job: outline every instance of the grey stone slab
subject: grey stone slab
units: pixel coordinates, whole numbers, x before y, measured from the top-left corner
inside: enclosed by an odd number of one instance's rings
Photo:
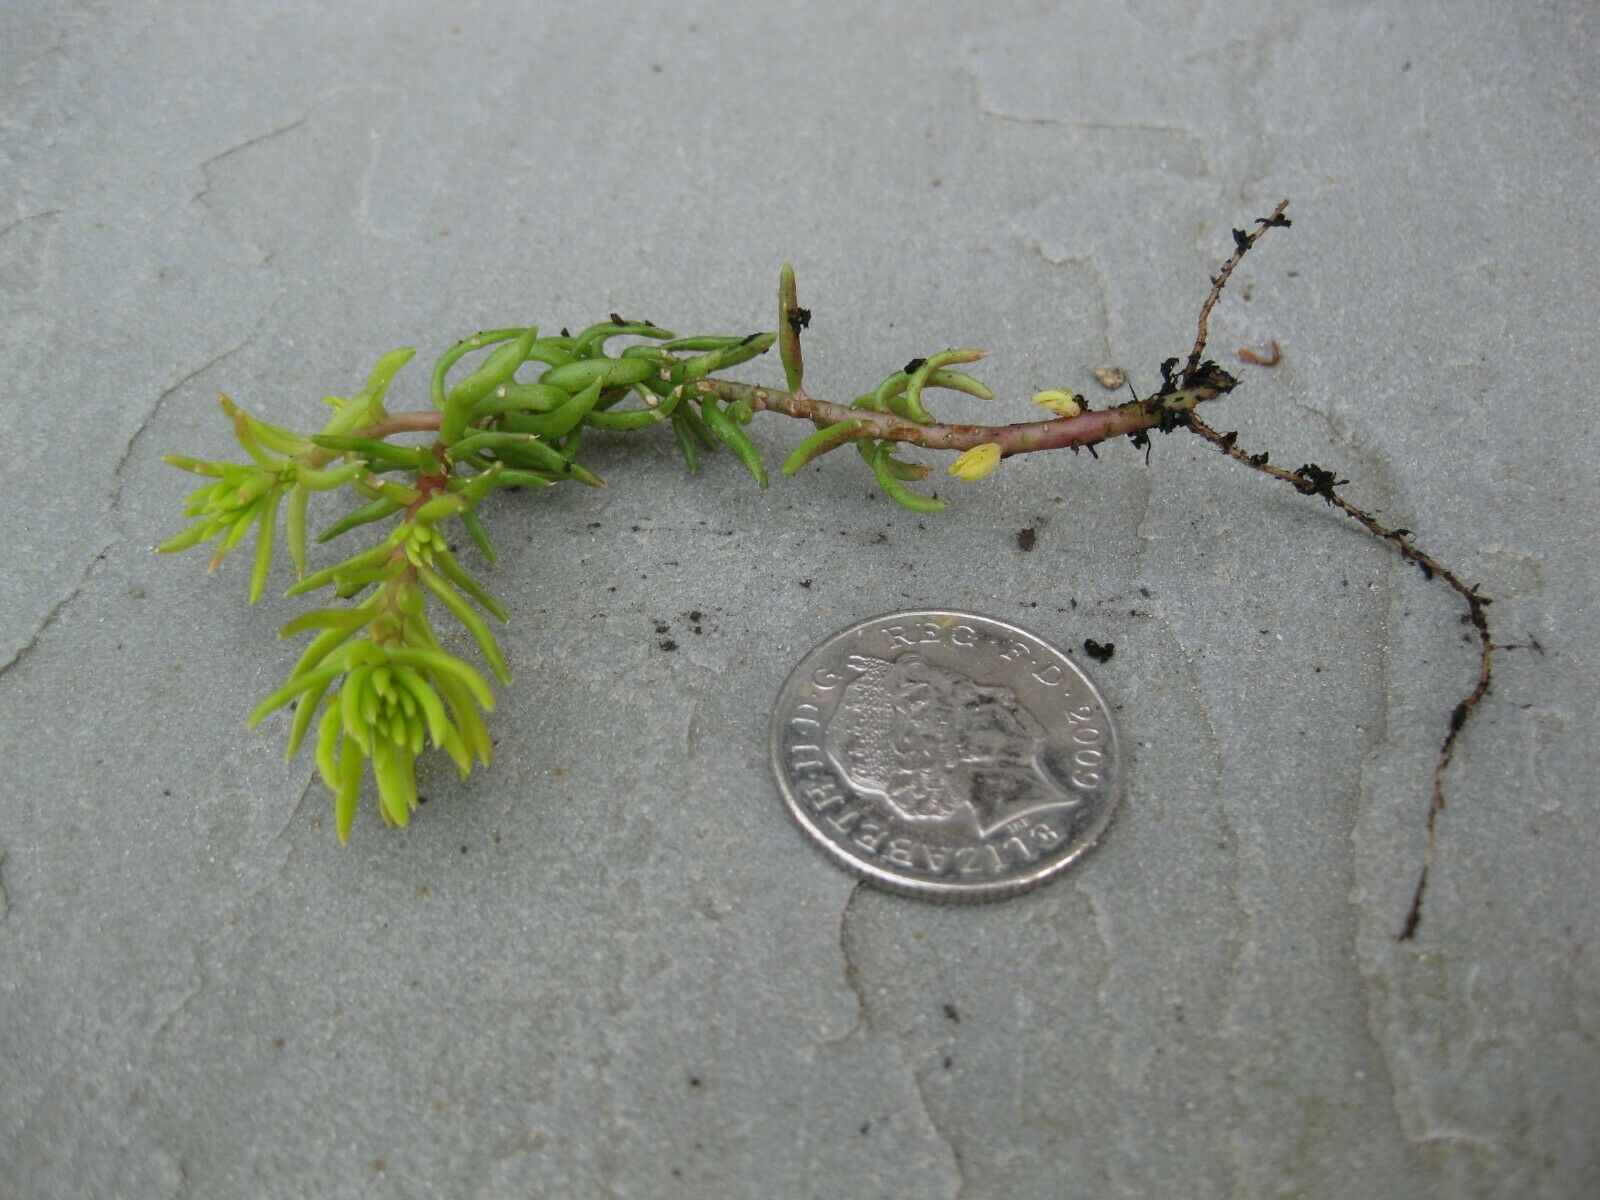
[[[1599,1184],[1596,928],[1596,427],[1584,382],[1596,368],[1596,21],[1592,5],[1129,3],[772,5],[10,6],[0,24],[0,692],[0,1195],[23,1197],[333,1196],[1579,1197]],[[1213,324],[1216,353],[1280,341],[1281,364],[1251,369],[1213,419],[1286,465],[1317,460],[1496,599],[1497,684],[1459,748],[1421,937],[1394,942],[1419,860],[1433,750],[1475,663],[1453,599],[1323,506],[1233,467],[1194,439],[1016,460],[931,520],[889,507],[847,454],[758,493],[725,454],[691,480],[662,435],[595,441],[607,487],[495,500],[501,563],[486,575],[511,610],[495,764],[464,785],[430,763],[423,811],[403,836],[364,811],[343,850],[307,763],[281,761],[282,719],[246,733],[242,717],[292,661],[273,633],[297,602],[242,603],[244,566],[154,558],[185,489],[161,452],[227,453],[217,390],[279,422],[310,422],[323,394],[350,390],[382,350],[515,321],[579,325],[616,308],[691,330],[768,325],[777,264],[799,269],[812,390],[845,399],[915,354],[976,341],[1003,397],[1061,384],[1102,396],[1089,371],[1120,362],[1142,389],[1188,341],[1204,282],[1240,224],[1289,194],[1296,225],[1252,254]],[[1130,792],[1103,846],[1060,883],[990,908],[940,908],[857,889],[792,830],[766,772],[765,713],[790,664],[834,627],[906,605],[965,607],[1024,622],[1058,643],[1115,642],[1101,679],[1131,746]],[[762,417],[751,436],[776,457],[798,432]]]

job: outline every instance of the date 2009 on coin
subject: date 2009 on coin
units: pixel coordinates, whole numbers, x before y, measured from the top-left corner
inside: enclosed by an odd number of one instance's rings
[[[1056,876],[1089,850],[1111,817],[1120,792],[1120,748],[1115,722],[1098,688],[1072,659],[1030,632],[991,618],[953,611],[914,611],[869,618],[830,637],[801,660],[780,692],[771,723],[771,761],[783,799],[807,836],[841,866],[886,889],[929,899],[978,900],[1016,894]]]

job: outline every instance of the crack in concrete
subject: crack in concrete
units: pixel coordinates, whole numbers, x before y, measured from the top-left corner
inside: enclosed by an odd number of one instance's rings
[[[1381,1033],[1377,1017],[1382,1006],[1377,990],[1387,993],[1389,981],[1367,965],[1360,948],[1360,932],[1367,917],[1357,903],[1361,876],[1357,868],[1355,842],[1364,816],[1372,810],[1375,799],[1370,778],[1372,766],[1389,748],[1394,707],[1393,642],[1396,609],[1400,602],[1397,567],[1404,564],[1392,559],[1386,565],[1386,617],[1374,643],[1379,660],[1378,671],[1385,684],[1364,767],[1356,775],[1356,802],[1358,806],[1349,823],[1351,858],[1346,901],[1351,914],[1351,940],[1359,993],[1363,997],[1362,1022],[1371,1042],[1373,1054],[1381,1070],[1403,1139],[1422,1148],[1426,1138],[1413,1132],[1401,1103],[1396,1068]],[[1380,456],[1334,412],[1313,405],[1291,390],[1286,396],[1287,405],[1321,424],[1332,443],[1362,466],[1385,503],[1392,509],[1396,495],[1395,477]],[[1233,980],[1240,978],[1246,943],[1229,971]],[[1228,1014],[1237,1014],[1240,997],[1234,993],[1224,1006]],[[1230,1145],[1230,1159],[1240,1163],[1240,1147]],[[1230,1083],[1237,1096],[1239,1089],[1236,1074],[1230,1072]],[[1236,1184],[1243,1177],[1236,1172]]]
[[[1097,328],[1104,351],[1102,361],[1110,364],[1118,361],[1113,350],[1111,332],[1111,294],[1109,281],[1098,263],[1092,256],[1072,255],[1056,258],[1049,253],[1042,239],[1032,232],[1022,231],[1017,236],[1051,267],[1079,269],[1087,273],[1093,281],[1098,299]]]
[[[202,960],[196,943],[190,941],[189,948],[195,982],[161,1018],[148,1038],[148,1045],[152,1053],[156,1043],[185,1009],[204,989],[205,979]]]
[[[849,928],[850,920],[857,898],[865,886],[865,881],[857,880],[853,885],[841,910],[837,925],[838,944],[842,961],[842,973],[845,985],[854,998],[857,1008],[855,1019],[848,1030],[838,1037],[826,1040],[822,1045],[835,1046],[851,1039],[859,1032],[871,1032],[870,1010],[862,983]]]
[[[161,392],[131,435],[111,471],[111,477],[117,485],[107,507],[107,513],[114,513],[122,492],[122,473],[131,458],[134,448],[169,398],[192,380],[238,352],[258,333],[268,311],[272,308],[270,302],[257,318],[249,332],[241,339],[186,373],[175,382]]]
[[[857,900],[866,886],[865,880],[857,880],[853,885],[840,912],[838,923],[838,941],[842,962],[842,972],[845,985],[856,1001],[857,1009],[856,1019],[843,1035],[824,1041],[823,1046],[837,1046],[852,1039],[858,1034],[872,1034],[874,1030],[869,1002],[858,961],[858,952],[852,933],[852,918]],[[902,1059],[929,1127],[950,1156],[955,1185],[950,1200],[959,1200],[966,1193],[967,1179],[960,1150],[935,1116],[928,1103],[925,1084],[921,1075],[905,1063],[903,1054]],[[904,1035],[890,1039],[893,1045],[901,1046]]]
[[[1410,1095],[1410,1108],[1402,1099],[1401,1069],[1389,1044],[1401,1023],[1386,1011],[1393,995],[1393,980],[1358,947],[1355,957],[1356,973],[1364,1000],[1362,1019],[1384,1077],[1385,1086],[1402,1138],[1425,1152],[1430,1142],[1474,1141],[1469,1134],[1436,1136],[1421,1096]],[[1381,760],[1404,749],[1394,742],[1394,715],[1397,707],[1394,638],[1403,601],[1404,563],[1390,556],[1384,568],[1385,590],[1384,635],[1377,640],[1378,670],[1384,683],[1376,724],[1362,768],[1357,773],[1357,802],[1360,807],[1352,832],[1352,858],[1357,851],[1353,839],[1361,821],[1376,809],[1379,799],[1373,776]],[[1397,478],[1374,450],[1362,446],[1353,432],[1345,429],[1334,414],[1297,401],[1297,406],[1321,419],[1332,437],[1350,450],[1367,469],[1377,491],[1391,509],[1396,506]],[[1347,898],[1357,930],[1373,920],[1359,905],[1360,876],[1352,864],[1352,885]],[[1390,944],[1387,931],[1379,933],[1383,945]]]
[[[869,1003],[858,960],[858,952],[852,932],[856,901],[868,884],[863,880],[858,880],[853,884],[840,913],[838,924],[838,941],[842,962],[842,972],[845,984],[856,1001],[857,1009],[856,1019],[845,1034],[821,1043],[829,1047],[840,1045],[860,1034],[871,1034],[875,1032]],[[904,1037],[902,1033],[890,1039],[892,1044],[902,1048],[902,1059],[929,1127],[950,1156],[955,1186],[950,1200],[961,1200],[967,1189],[967,1177],[960,1149],[935,1116],[928,1103],[925,1083],[921,1074],[904,1062],[903,1047]]]
[[[1118,133],[1149,133],[1186,139],[1203,148],[1201,138],[1190,128],[1153,122],[1129,122],[1086,120],[1045,113],[1016,113],[995,106],[984,98],[982,72],[965,65],[962,69],[971,90],[973,107],[981,117],[1028,126],[1044,126]]]
[[[1148,133],[1172,136],[1188,140],[1200,145],[1202,140],[1192,130],[1179,126],[1145,122],[1119,122],[1072,119],[1049,114],[1019,114],[993,108],[983,103],[980,98],[978,105],[980,115],[994,119],[1026,125],[1056,126],[1065,128],[1118,133]]]
[[[245,905],[262,895],[280,882],[293,856],[295,847],[292,843],[287,846],[281,859],[268,877],[241,895],[236,903],[236,907]]]
[[[1058,129],[1092,135],[1112,135],[1113,141],[1131,136],[1164,147],[1167,157],[1175,163],[1183,159],[1181,167],[1162,164],[1162,168],[1187,178],[1202,179],[1213,175],[1212,165],[1206,141],[1193,128],[1151,121],[1131,121],[1127,122],[1073,118],[1050,113],[1019,113],[1000,108],[985,99],[982,72],[966,65],[962,70],[970,89],[972,105],[979,117],[1027,128]],[[1125,164],[1128,156],[1124,154],[1117,160],[1119,165]]]
[[[258,332],[266,314],[265,309],[249,333],[242,339],[187,373],[160,394],[130,437],[111,472],[115,486],[104,511],[114,519],[125,481],[120,477],[132,455],[135,446],[159,413],[166,400],[173,394],[195,378],[243,348]],[[119,539],[113,538],[103,543],[93,554],[74,585],[56,601],[36,625],[26,640],[0,667],[0,677],[30,654],[42,636],[84,590],[95,570]]]
[[[258,317],[252,329],[241,339],[188,372],[160,393],[130,436],[110,473],[110,477],[115,485],[103,511],[116,523],[116,512],[125,484],[122,474],[131,458],[136,445],[153,422],[168,398],[195,378],[239,351],[258,333],[270,307],[270,303]],[[27,638],[0,667],[1,677],[33,651],[41,637],[82,593],[98,566],[121,538],[113,537],[101,544],[94,552],[80,573],[78,580],[57,600],[37,623]]]
[[[1111,1003],[1111,975],[1115,952],[1110,930],[1110,914],[1098,901],[1095,892],[1075,880],[1073,889],[1077,895],[1082,896],[1090,909],[1091,925],[1100,944],[1102,968],[1095,986],[1096,1003],[1101,1011],[1101,1019],[1109,1025],[1113,1022],[1115,1011]]]
[[[23,644],[17,648],[5,662],[0,664],[0,676],[3,676],[32,652],[40,639],[74,600],[82,593],[94,571],[115,543],[114,539],[103,544],[97,549],[73,586],[57,600],[35,626]]]
[[[34,221],[61,215],[65,210],[61,208],[53,208],[29,214],[20,217],[3,226],[0,226],[0,240],[4,238],[19,228]]]
[[[961,1150],[951,1135],[941,1125],[928,1101],[927,1086],[921,1073],[911,1072],[913,1085],[926,1120],[950,1156],[956,1190],[950,1195],[950,1200],[962,1200],[967,1194],[969,1179]]]
[[[1386,1034],[1384,1016],[1394,993],[1392,979],[1361,950],[1361,932],[1375,920],[1371,912],[1360,907],[1362,878],[1354,860],[1359,852],[1355,842],[1363,822],[1379,804],[1373,775],[1380,760],[1405,749],[1393,742],[1397,695],[1394,641],[1407,573],[1401,560],[1386,555],[1384,615],[1379,636],[1374,639],[1378,674],[1383,683],[1376,720],[1362,768],[1356,773],[1356,811],[1350,824],[1350,886],[1345,896],[1351,915],[1356,976],[1363,1003],[1361,1016],[1403,1140],[1426,1153],[1431,1143],[1490,1145],[1483,1137],[1458,1130],[1438,1130],[1427,1114],[1425,1101],[1416,1093],[1402,1099],[1402,1072],[1388,1041],[1398,1030],[1400,1019],[1390,1016]],[[1332,442],[1364,469],[1381,501],[1371,511],[1393,511],[1399,506],[1397,477],[1376,449],[1336,412],[1312,405],[1295,393],[1288,395],[1288,404],[1321,424]],[[1389,945],[1390,931],[1379,929],[1380,944]]]
[[[303,806],[306,799],[312,789],[318,781],[318,773],[314,768],[308,776],[307,781],[295,803],[279,828],[271,840],[275,841],[286,833]]]
[[[200,188],[190,196],[191,203],[203,201],[210,191],[210,170],[218,163],[240,152],[268,141],[299,128],[308,122],[311,114],[307,111],[291,122],[251,136],[204,159],[194,167],[200,173],[202,181]]]
[[[1391,642],[1399,596],[1393,565],[1386,572],[1386,631],[1376,647],[1380,677],[1385,681],[1375,729],[1363,764],[1357,775],[1357,802],[1362,807],[1356,822],[1372,811],[1376,801],[1371,775],[1379,758],[1393,749],[1391,743],[1394,706],[1394,665]],[[1366,1002],[1363,1006],[1363,1022],[1373,1043],[1393,1110],[1403,1135],[1415,1144],[1422,1144],[1411,1133],[1399,1099],[1399,1079],[1380,1027],[1380,990],[1387,994],[1389,981],[1373,966],[1368,964],[1359,949],[1355,957],[1357,974]],[[1358,928],[1362,925],[1363,916],[1356,893],[1360,886],[1358,873],[1353,870],[1351,891],[1347,898]]]

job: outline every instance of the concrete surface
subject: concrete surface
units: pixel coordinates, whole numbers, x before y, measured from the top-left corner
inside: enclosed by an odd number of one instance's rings
[[[1583,1197],[1600,1187],[1600,967],[1596,960],[1596,417],[1597,12],[1591,3],[1015,2],[972,5],[9,4],[0,18],[0,737],[0,1194],[9,1197]],[[1252,255],[1216,322],[1216,350],[1283,345],[1212,417],[1286,464],[1314,458],[1490,593],[1500,642],[1497,688],[1461,744],[1421,937],[1394,943],[1419,858],[1431,755],[1474,663],[1455,600],[1322,506],[1232,466],[1194,439],[1015,463],[925,524],[877,499],[851,455],[758,494],[725,454],[690,480],[660,434],[596,445],[609,488],[507,498],[490,517],[505,551],[491,583],[512,609],[497,764],[463,788],[434,763],[423,777],[431,802],[408,834],[385,834],[369,809],[343,851],[307,761],[281,762],[283,721],[247,734],[242,718],[293,659],[273,632],[297,602],[242,603],[246,563],[206,579],[203,558],[155,559],[187,485],[158,455],[227,450],[217,391],[287,424],[311,420],[324,393],[351,389],[380,351],[508,322],[583,323],[616,307],[689,330],[766,326],[778,263],[798,266],[813,391],[846,398],[916,353],[973,341],[993,351],[984,376],[1012,398],[1121,362],[1148,388],[1160,359],[1186,349],[1204,282],[1237,225],[1286,195],[1296,224]],[[844,622],[906,604],[962,606],[1022,621],[1059,644],[1116,643],[1097,676],[1117,704],[1133,755],[1129,793],[1106,842],[1069,877],[1022,900],[956,911],[856,890],[792,829],[766,772],[765,715],[789,664]],[[754,435],[776,457],[799,431],[764,417]]]

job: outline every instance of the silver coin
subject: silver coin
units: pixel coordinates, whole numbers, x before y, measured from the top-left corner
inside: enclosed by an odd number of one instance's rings
[[[787,806],[807,835],[841,866],[888,890],[928,899],[979,900],[1013,895],[1056,877],[1084,854],[1106,827],[1121,792],[1121,752],[1115,721],[1099,689],[1070,658],[1034,634],[1002,621],[954,611],[907,611],[875,617],[844,629],[811,651],[796,667],[779,694],[769,733],[773,768]]]

